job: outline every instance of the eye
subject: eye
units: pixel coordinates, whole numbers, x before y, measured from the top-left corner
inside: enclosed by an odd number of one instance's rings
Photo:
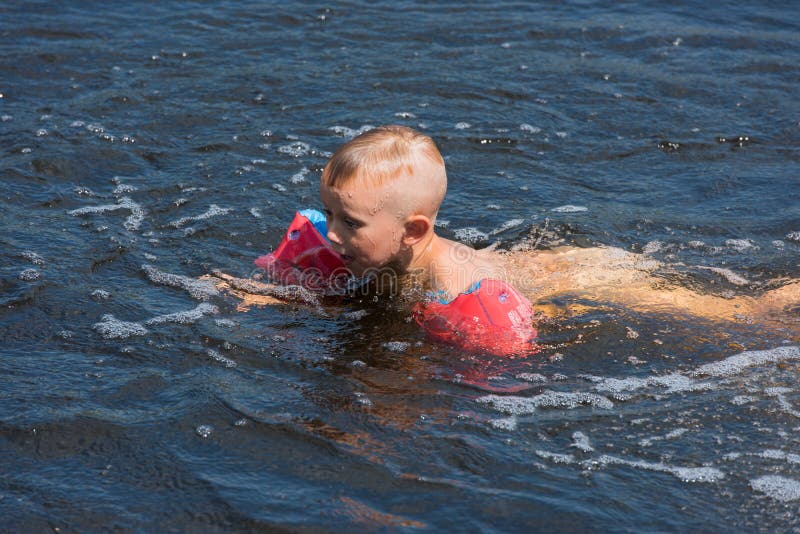
[[[347,226],[353,229],[356,229],[360,227],[360,224],[350,219],[345,218],[344,221]]]

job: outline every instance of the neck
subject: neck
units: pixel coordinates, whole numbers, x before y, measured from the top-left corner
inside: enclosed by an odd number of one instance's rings
[[[412,246],[412,257],[407,269],[408,271],[421,272],[430,277],[432,269],[440,252],[441,238],[431,231],[430,234]]]

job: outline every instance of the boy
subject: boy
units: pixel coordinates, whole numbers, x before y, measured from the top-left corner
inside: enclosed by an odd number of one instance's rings
[[[325,215],[326,235],[331,247],[352,275],[378,281],[378,292],[397,291],[419,297],[418,289],[426,290],[425,304],[414,306],[416,321],[436,338],[465,347],[500,353],[521,351],[535,334],[531,324],[532,305],[514,287],[533,299],[540,311],[554,316],[554,309],[542,303],[549,297],[568,294],[595,300],[616,302],[640,311],[679,312],[726,321],[737,321],[781,309],[789,303],[800,301],[800,284],[791,284],[772,292],[760,300],[744,297],[729,299],[695,293],[685,288],[655,289],[653,272],[662,265],[646,257],[614,248],[568,248],[500,254],[476,250],[437,235],[433,227],[448,184],[443,160],[430,137],[403,126],[383,126],[369,131],[349,141],[336,152],[321,173],[320,196]],[[222,286],[237,289],[245,304],[272,303],[270,286],[237,279],[218,273]],[[486,303],[499,305],[498,314],[486,309]],[[464,295],[475,295],[472,303]]]
[[[502,354],[526,351],[535,335],[531,320],[531,303],[507,283],[499,262],[485,253],[438,236],[434,230],[435,219],[447,188],[447,180],[443,158],[429,137],[404,126],[382,126],[366,132],[342,146],[332,157],[323,171],[320,184],[320,196],[325,216],[325,233],[331,250],[351,276],[368,280],[378,293],[389,293],[412,299],[422,291],[427,291],[429,303],[414,306],[414,319],[436,339],[466,348]],[[315,232],[307,220],[296,219],[277,251],[256,261],[276,279],[302,283],[311,279],[298,270],[319,272],[331,263],[327,244],[308,240],[308,232]],[[229,284],[251,293],[254,286],[243,287],[238,281],[220,275]]]

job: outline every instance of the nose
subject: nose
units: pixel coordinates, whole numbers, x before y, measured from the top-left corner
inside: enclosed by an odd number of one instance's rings
[[[326,235],[329,241],[335,244],[341,245],[342,241],[341,240],[336,232],[334,232],[333,225],[329,222],[328,226],[328,230]]]

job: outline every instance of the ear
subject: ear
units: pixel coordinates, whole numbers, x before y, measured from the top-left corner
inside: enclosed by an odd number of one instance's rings
[[[403,244],[409,246],[413,246],[424,238],[432,227],[430,218],[423,215],[413,215],[408,218],[404,224],[404,234],[402,240]]]

